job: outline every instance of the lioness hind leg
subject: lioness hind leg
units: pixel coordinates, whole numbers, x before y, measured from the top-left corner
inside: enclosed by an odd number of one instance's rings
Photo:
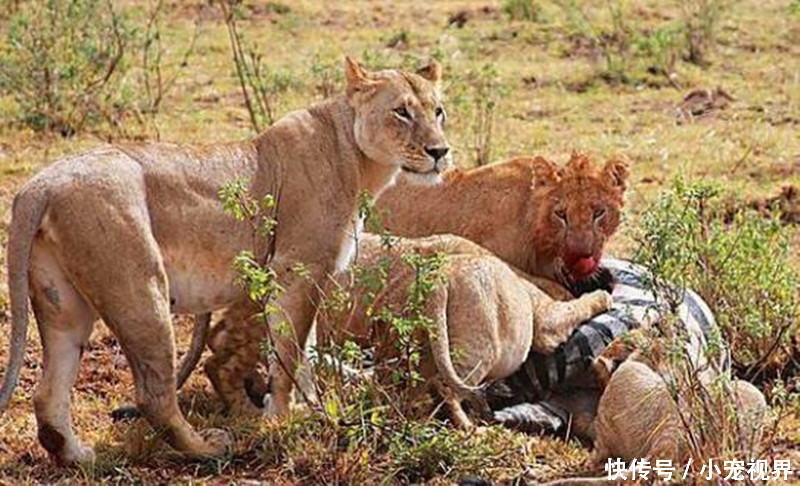
[[[437,379],[435,383],[437,390],[442,397],[446,406],[448,407],[454,426],[461,429],[470,430],[475,426],[464,410],[458,397],[450,388],[443,384]]]
[[[171,325],[168,301],[165,294],[166,282],[165,276],[162,285],[131,288],[137,295],[129,300],[142,304],[138,309],[108,304],[99,309],[101,314],[118,339],[132,370],[136,392],[137,406],[156,430],[163,434],[168,443],[178,450],[197,457],[216,455],[223,452],[226,444],[208,444],[185,419],[178,406],[176,389],[174,337]]]
[[[70,392],[78,374],[82,349],[90,336],[96,316],[90,307],[69,282],[47,246],[39,242],[34,246],[31,261],[31,297],[44,352],[42,379],[37,388],[34,400],[34,405],[38,428],[38,438],[43,447],[61,464],[92,462],[94,456],[92,449],[83,445],[74,434],[71,421],[70,402]]]
[[[59,214],[52,223],[59,242],[60,252],[71,257],[60,260],[75,286],[91,303],[117,338],[131,368],[135,384],[137,405],[153,427],[176,449],[196,458],[224,453],[225,444],[208,444],[188,423],[178,407],[175,372],[175,349],[171,318],[166,270],[147,215],[140,208],[147,207],[143,199],[138,206],[126,201],[115,201],[118,192],[110,191],[107,197],[91,197],[93,193],[73,202],[72,211]],[[97,245],[93,235],[103,235],[103,244],[107,251],[92,251]],[[84,218],[83,214],[93,214],[93,218]],[[82,226],[82,231],[73,230]]]

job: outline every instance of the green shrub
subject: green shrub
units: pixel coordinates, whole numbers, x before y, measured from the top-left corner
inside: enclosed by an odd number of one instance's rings
[[[23,2],[10,20],[7,39],[0,51],[0,90],[10,92],[18,105],[20,121],[37,130],[53,130],[67,136],[81,130],[85,125],[112,118],[114,112],[121,108],[120,82],[125,68],[125,52],[135,34],[126,18],[115,11],[113,3],[99,0],[53,0],[45,2]]]
[[[363,371],[364,355],[355,343],[348,341],[338,344],[324,340],[309,353],[315,399],[308,401],[309,411],[291,416],[282,423],[270,423],[264,436],[250,447],[262,462],[282,465],[292,477],[303,477],[314,483],[344,483],[361,482],[382,478],[386,481],[423,481],[438,476],[454,479],[469,474],[483,474],[489,471],[519,471],[527,461],[521,439],[508,430],[493,428],[480,437],[452,429],[429,415],[435,403],[416,392],[422,382],[418,367],[426,347],[422,340],[432,321],[424,314],[426,298],[442,282],[445,257],[442,253],[427,257],[415,253],[388,255],[373,266],[354,264],[351,268],[351,285],[326,290],[320,305],[319,323],[329,316],[349,315],[354,309],[354,295],[364,299],[366,316],[374,326],[383,326],[394,335],[398,361],[384,364],[389,373],[361,373],[357,379],[344,375],[342,365]],[[246,181],[236,180],[224,185],[219,194],[224,210],[238,221],[251,227],[257,237],[271,238],[277,223],[274,218],[275,200],[269,196],[258,202],[248,195]],[[251,253],[243,251],[234,262],[240,279],[251,299],[262,309],[264,317],[282,312],[273,304],[283,291],[273,270],[256,262]],[[409,282],[405,301],[391,308],[380,298],[392,276],[400,271],[410,271],[415,277]],[[359,198],[359,212],[370,230],[382,232],[372,198],[364,192]],[[388,250],[394,238],[384,233],[384,242]],[[274,346],[270,341],[266,346],[268,356],[274,354]],[[505,448],[515,440],[517,445],[510,454]],[[320,359],[327,354],[335,360]],[[313,396],[303,392],[304,399]]]
[[[733,0],[682,0],[681,4],[686,50],[686,60],[694,64],[703,65],[708,64],[708,56],[716,42],[718,26],[725,13],[733,4]]]
[[[789,236],[776,214],[771,218],[747,209],[732,211],[720,188],[708,183],[688,184],[679,179],[664,193],[653,207],[644,213],[634,236],[639,245],[635,259],[653,272],[650,287],[665,299],[673,311],[655,326],[634,337],[635,346],[646,357],[659,364],[659,371],[676,403],[684,438],[694,464],[689,474],[701,475],[700,465],[730,457],[747,457],[752,460],[762,457],[776,445],[777,432],[784,419],[800,411],[799,382],[793,377],[786,383],[781,379],[774,380],[776,372],[790,378],[795,372],[785,365],[791,356],[792,336],[797,332],[798,302],[797,288],[798,278],[789,260]],[[712,335],[704,352],[714,374],[706,374],[686,347],[687,336],[676,315],[686,287],[697,291],[709,305],[730,348],[734,374],[751,381],[758,378],[771,398],[772,410],[763,424],[752,424],[753,417],[743,416],[733,399],[733,377],[719,366],[724,351],[717,336]],[[753,443],[749,430],[754,425],[762,432],[761,443]]]
[[[313,56],[310,67],[311,76],[314,81],[313,87],[317,94],[324,98],[328,98],[341,91],[344,78],[343,64],[340,56],[329,53],[318,52]]]
[[[797,291],[798,277],[790,261],[789,235],[776,214],[773,219],[747,209],[730,212],[730,204],[717,186],[705,183],[687,184],[678,179],[669,191],[665,192],[654,207],[644,213],[634,236],[640,246],[635,259],[651,269],[662,282],[694,289],[704,298],[716,315],[721,331],[731,347],[733,364],[740,375],[749,378],[765,372],[780,370],[791,355],[791,339],[798,330],[799,302]]]
[[[508,88],[504,85],[499,71],[491,64],[485,64],[461,74],[454,73],[448,91],[448,103],[454,114],[452,118],[456,124],[464,124],[451,131],[464,137],[463,145],[467,145],[472,155],[472,163],[479,166],[493,162],[495,123],[502,99],[508,94]]]

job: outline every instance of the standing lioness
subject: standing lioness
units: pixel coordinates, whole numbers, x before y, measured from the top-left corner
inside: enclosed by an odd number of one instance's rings
[[[15,198],[8,247],[9,284],[12,313],[12,341],[9,364],[0,394],[0,409],[6,405],[18,380],[27,330],[29,290],[44,349],[44,372],[34,402],[41,444],[61,463],[92,460],[94,454],[76,438],[71,428],[70,392],[78,372],[81,352],[99,316],[115,334],[133,370],[138,406],[174,448],[194,456],[220,453],[220,445],[209,444],[189,426],[178,407],[175,389],[175,352],[170,313],[199,313],[242,304],[248,298],[236,282],[232,261],[240,250],[249,249],[262,261],[268,257],[286,291],[279,302],[295,331],[276,344],[280,358],[292,371],[314,317],[317,284],[327,273],[347,265],[352,253],[358,194],[364,190],[376,197],[402,169],[422,181],[435,182],[448,163],[448,146],[443,134],[444,113],[439,95],[440,67],[434,63],[417,74],[397,71],[369,73],[349,58],[346,64],[347,94],[290,114],[250,141],[211,146],[156,144],[107,146],[56,162],[27,183]],[[238,178],[249,181],[249,194],[260,201],[267,193],[276,196],[277,233],[270,242],[256,236],[249,225],[239,224],[224,212],[217,195],[221,185]],[[286,412],[293,380],[277,370],[273,374],[273,413]],[[303,262],[311,278],[300,278],[287,271],[296,262]]]

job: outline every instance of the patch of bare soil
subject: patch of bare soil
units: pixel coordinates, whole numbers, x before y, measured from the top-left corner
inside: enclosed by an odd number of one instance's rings
[[[696,89],[687,94],[676,108],[676,113],[679,123],[690,121],[697,119],[712,117],[720,111],[729,107],[734,98],[720,87],[710,89]]]
[[[754,210],[766,217],[773,217],[777,214],[784,224],[800,224],[800,188],[794,185],[786,185],[774,196],[757,198],[741,203],[731,203],[726,212],[725,219],[726,222],[731,222],[737,214],[744,210]]]
[[[476,20],[498,20],[500,16],[499,10],[495,7],[486,5],[481,7],[461,9],[453,13],[448,16],[447,27],[454,26],[457,28],[463,28],[469,21]]]
[[[277,22],[279,17],[292,11],[290,4],[276,1],[269,1],[265,2],[242,3],[236,12],[243,17],[243,20],[250,20],[269,21],[273,23]],[[171,14],[179,18],[190,19],[203,22],[207,22],[222,21],[223,17],[221,11],[213,5],[213,2],[203,2],[199,3],[187,2],[177,2],[168,6],[171,10]]]
[[[584,58],[595,59],[599,58],[602,53],[602,47],[592,38],[583,34],[574,33],[567,36],[566,41],[567,45],[562,52],[562,57],[571,59],[576,58]]]

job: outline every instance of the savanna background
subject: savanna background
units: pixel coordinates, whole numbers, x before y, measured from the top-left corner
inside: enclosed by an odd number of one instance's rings
[[[342,90],[344,54],[361,59],[368,68],[418,67],[431,57],[444,64],[448,132],[458,166],[467,168],[522,154],[539,154],[563,163],[573,150],[628,157],[633,171],[625,227],[609,248],[614,255],[639,258],[666,277],[697,288],[718,315],[725,337],[732,343],[735,373],[758,384],[773,405],[774,420],[758,453],[765,458],[791,458],[800,470],[797,376],[800,371],[797,280],[800,165],[800,2],[796,0],[651,0],[355,1],[207,1],[3,0],[0,9],[0,244],[0,361],[5,364],[10,320],[4,259],[11,202],[16,191],[32,174],[61,156],[109,142],[151,140],[206,143],[249,137],[282,115]],[[190,464],[168,451],[143,421],[113,424],[108,412],[132,399],[131,376],[114,337],[99,323],[86,353],[72,402],[76,431],[99,452],[94,468],[56,469],[37,443],[31,398],[40,367],[38,335],[31,331],[22,382],[9,409],[0,418],[0,483],[228,481],[250,479],[274,483],[456,481],[471,475],[524,483],[586,473],[590,449],[571,438],[539,438],[494,428],[479,436],[453,431],[432,420],[391,422],[392,427],[365,429],[328,421],[331,415],[357,412],[327,409],[326,420],[304,412],[282,423],[225,417],[201,372],[180,392],[183,406],[194,425],[225,427],[235,435],[235,451],[223,459]],[[712,434],[700,432],[705,455],[720,458],[736,454]],[[185,349],[191,327],[187,319],[176,321],[179,349]]]

